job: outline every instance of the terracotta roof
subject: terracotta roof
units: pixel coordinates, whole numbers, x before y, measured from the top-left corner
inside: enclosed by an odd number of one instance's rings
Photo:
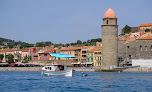
[[[16,50],[17,49],[1,49],[0,52],[12,52]]]
[[[33,53],[33,56],[38,56],[38,54],[37,53]]]
[[[91,52],[98,51],[102,51],[102,49],[92,49],[88,51],[88,53]]]
[[[117,39],[120,41],[126,41],[128,39]]]
[[[55,49],[52,49],[48,50],[44,52],[41,53],[56,53],[56,50]]]
[[[23,52],[29,52],[29,50],[20,50]]]
[[[86,49],[92,46],[83,46],[81,47],[69,47],[61,49],[62,51],[65,50],[73,50],[82,49]]]
[[[152,41],[152,36],[147,36],[145,37],[139,38],[136,40],[147,40],[151,39]]]
[[[152,23],[148,23],[144,24],[141,24],[140,27],[145,26],[152,26]]]
[[[116,18],[115,12],[111,9],[108,9],[105,14],[104,17],[105,18]]]

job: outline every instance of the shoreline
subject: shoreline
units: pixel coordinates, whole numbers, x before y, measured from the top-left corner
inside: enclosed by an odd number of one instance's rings
[[[0,71],[41,71],[41,68],[43,67],[0,67]],[[83,67],[75,67],[74,69],[75,71],[86,72],[94,72],[95,70],[95,69]],[[67,68],[68,70],[73,69],[73,67],[69,67]]]
[[[41,68],[43,67],[0,67],[0,71],[41,71]],[[121,71],[124,72],[152,72],[152,68],[143,67],[140,67],[136,68],[131,68],[123,70]],[[88,67],[74,67],[75,72],[76,71],[83,72],[98,72],[95,70],[100,70],[100,68],[96,68],[92,67],[94,68]],[[68,70],[73,69],[73,67],[67,67]]]

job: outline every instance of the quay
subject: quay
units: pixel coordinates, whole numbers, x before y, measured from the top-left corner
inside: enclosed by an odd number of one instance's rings
[[[76,71],[83,72],[152,72],[152,67],[131,67],[125,68],[121,69],[123,68],[118,68],[109,70],[105,70],[98,67],[74,67],[75,72]],[[0,67],[0,71],[41,71],[42,67]],[[73,69],[73,67],[69,67],[66,69]]]

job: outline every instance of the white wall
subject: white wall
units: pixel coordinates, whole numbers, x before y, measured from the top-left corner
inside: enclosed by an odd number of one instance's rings
[[[132,66],[135,66],[140,65],[140,67],[152,67],[152,59],[136,59],[132,60]]]

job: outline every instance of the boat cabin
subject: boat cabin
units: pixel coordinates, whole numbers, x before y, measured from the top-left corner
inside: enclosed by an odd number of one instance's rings
[[[53,65],[51,66],[46,66],[42,68],[42,70],[49,71],[56,71],[55,67],[58,67],[56,68],[60,70],[58,71],[61,71],[66,70],[66,66],[61,65],[55,66],[57,65]]]

